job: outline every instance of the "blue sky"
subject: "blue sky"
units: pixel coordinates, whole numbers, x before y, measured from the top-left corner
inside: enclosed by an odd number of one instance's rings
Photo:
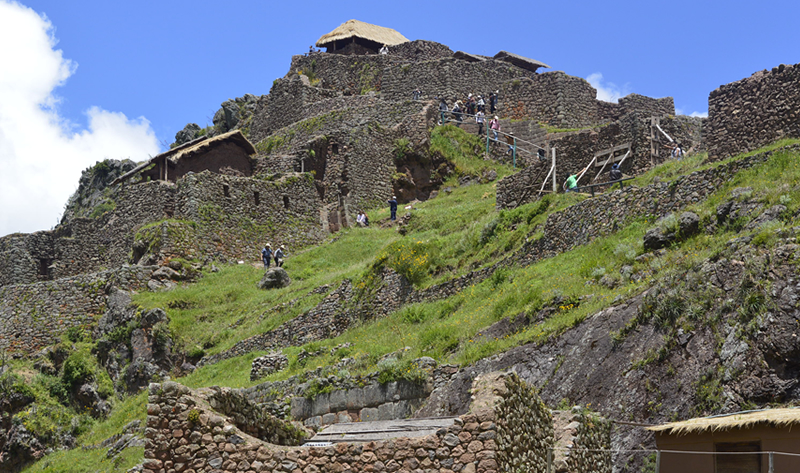
[[[758,70],[800,62],[800,39],[793,24],[800,15],[800,1],[739,2],[676,1],[668,2],[371,2],[157,1],[136,2],[28,0],[20,3],[0,0],[0,160],[6,170],[0,178],[0,234],[50,228],[55,224],[69,194],[75,190],[81,170],[106,157],[142,160],[162,149],[187,122],[206,126],[223,101],[246,94],[267,94],[273,80],[286,74],[293,54],[301,54],[321,36],[351,18],[393,28],[410,39],[427,39],[472,53],[491,55],[506,50],[540,60],[567,74],[592,79],[605,99],[633,92],[654,97],[674,96],[677,109],[686,114],[707,112],[708,93],[723,84],[745,78]],[[42,35],[50,38],[50,45],[40,44]]]

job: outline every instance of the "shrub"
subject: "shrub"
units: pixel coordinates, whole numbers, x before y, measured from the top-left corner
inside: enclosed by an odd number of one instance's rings
[[[80,351],[76,351],[71,354],[64,363],[63,368],[62,381],[65,386],[73,388],[94,378],[93,365],[87,353]]]
[[[399,360],[395,358],[390,358],[382,360],[378,363],[378,383],[383,384],[400,380],[405,380],[420,383],[428,379],[428,373],[409,361],[405,360]]]
[[[200,418],[200,413],[197,409],[193,409],[191,410],[190,410],[187,416],[188,421],[194,423],[192,424],[196,424],[199,422]]]
[[[433,262],[432,250],[431,245],[421,241],[411,240],[399,240],[386,247],[380,254],[373,266],[373,270],[379,270],[382,265],[390,268],[402,275],[413,284],[418,285],[427,277],[429,270],[432,266]]]

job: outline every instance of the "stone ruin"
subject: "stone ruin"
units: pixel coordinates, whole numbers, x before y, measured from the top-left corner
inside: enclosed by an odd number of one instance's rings
[[[175,382],[153,383],[149,388],[144,471],[148,473],[179,471],[195,473],[217,471],[240,472],[276,472],[407,471],[489,473],[512,471],[545,471],[550,464],[553,472],[611,472],[611,456],[603,451],[610,447],[610,422],[591,412],[578,408],[569,413],[550,411],[538,397],[536,391],[513,374],[491,373],[474,380],[473,400],[468,413],[448,420],[435,432],[411,429],[381,439],[356,442],[326,442],[313,446],[301,446],[310,434],[298,425],[269,416],[259,406],[243,401],[229,390],[217,388],[194,391]]]

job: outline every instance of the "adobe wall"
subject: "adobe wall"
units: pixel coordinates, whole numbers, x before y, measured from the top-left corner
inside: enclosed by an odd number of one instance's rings
[[[188,156],[184,156],[178,161],[174,171],[175,177],[169,175],[168,178],[173,182],[182,177],[189,172],[197,173],[206,170],[213,172],[218,173],[224,168],[230,168],[244,176],[250,176],[253,170],[253,166],[248,151],[244,147],[237,143],[232,141],[227,141]]]
[[[717,160],[753,150],[783,138],[800,136],[800,64],[794,65],[781,65],[769,71],[765,70],[758,72],[747,78],[720,87],[709,94],[709,113],[706,129],[706,139],[710,159]]]
[[[589,163],[596,152],[626,143],[631,143],[631,154],[622,165],[622,170],[625,175],[634,176],[649,170],[652,166],[650,151],[650,137],[651,127],[649,119],[636,114],[628,114],[620,120],[602,127],[575,132],[551,134],[547,135],[548,146],[556,148],[556,173],[559,193],[562,185],[570,175],[581,170]],[[512,208],[534,200],[551,165],[550,154],[544,163],[537,162],[517,173],[500,180],[497,186],[497,208]],[[702,119],[684,116],[660,118],[660,127],[674,139],[682,143],[685,150],[699,151],[702,147]],[[600,167],[593,166],[579,183],[584,185],[589,184],[600,171]],[[669,158],[669,150],[659,146],[656,165]],[[605,182],[608,177],[609,166],[607,166],[597,182]],[[544,190],[553,190],[549,181]],[[666,137],[660,136],[661,142],[667,143]]]
[[[547,448],[553,446],[554,429],[551,414],[532,389],[513,375],[491,379],[481,388],[476,388],[471,412],[456,419],[454,424],[432,435],[357,443],[341,442],[328,447],[302,447],[280,446],[261,439],[279,437],[285,445],[294,442],[291,427],[258,411],[256,407],[238,402],[222,406],[219,388],[196,392],[176,383],[151,384],[149,388],[144,473],[178,471],[284,472],[399,471],[424,471],[428,473],[523,471],[545,471]],[[245,418],[265,418],[261,425],[270,426],[257,432]],[[595,425],[586,421],[584,432],[595,432]],[[602,462],[593,464],[597,471],[607,471]],[[582,451],[574,448],[570,456],[581,457]],[[234,405],[242,406],[246,413],[236,413]],[[224,416],[214,410],[213,405],[224,410]],[[244,432],[239,423],[248,431],[255,433],[259,438]]]
[[[57,342],[59,338],[68,328],[79,326],[85,327],[97,321],[95,319],[105,312],[107,289],[111,285],[127,290],[145,288],[155,267],[125,266],[119,269],[30,284],[8,285],[0,288],[0,348],[31,353]]]

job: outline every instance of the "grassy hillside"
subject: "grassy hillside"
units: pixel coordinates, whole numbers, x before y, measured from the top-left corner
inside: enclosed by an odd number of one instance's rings
[[[288,288],[263,292],[255,287],[263,272],[256,247],[251,261],[205,273],[200,281],[165,292],[136,294],[134,301],[144,308],[164,307],[171,320],[170,329],[179,349],[195,357],[223,352],[244,338],[271,330],[317,305],[325,296],[308,292],[325,284],[336,288],[344,279],[367,285],[377,266],[389,266],[407,277],[418,288],[424,288],[508,258],[513,259],[487,279],[445,300],[409,305],[383,318],[366,321],[336,338],[282,350],[290,359],[289,369],[256,382],[249,381],[251,360],[265,352],[256,352],[203,367],[177,381],[192,387],[218,385],[241,387],[288,377],[338,362],[344,355],[357,360],[350,374],[374,371],[381,356],[406,348],[408,359],[429,355],[441,363],[464,365],[522,344],[541,343],[579,323],[589,315],[639,293],[675,269],[696,266],[722,249],[730,239],[742,236],[743,225],[730,225],[675,244],[659,259],[641,259],[643,234],[655,225],[674,225],[674,218],[655,222],[652,217],[635,218],[616,232],[568,252],[522,268],[514,263],[513,256],[527,240],[539,237],[547,216],[588,197],[575,194],[554,195],[509,211],[495,210],[495,181],[458,186],[458,176],[481,176],[485,169],[495,169],[501,178],[514,170],[474,155],[474,138],[453,127],[441,127],[433,135],[432,146],[456,164],[457,174],[451,177],[437,197],[398,214],[412,213],[403,236],[393,226],[379,224],[389,216],[386,208],[368,210],[373,225],[369,228],[344,229],[316,247],[290,254],[284,266],[294,281]],[[714,220],[716,208],[734,187],[752,187],[749,195],[767,205],[782,204],[788,207],[781,222],[749,231],[769,246],[771,235],[781,227],[796,224],[795,214],[800,206],[800,154],[796,151],[776,152],[767,163],[740,173],[706,200],[689,207],[705,221]],[[141,449],[126,452],[121,460],[102,461],[102,450],[74,450],[50,455],[25,471],[123,471],[141,459]],[[96,443],[117,432],[131,419],[144,417],[146,397],[142,394],[119,402],[107,421],[92,423],[77,441],[84,445]],[[699,169],[721,163],[704,163],[704,154],[666,163],[633,181],[642,187],[659,179],[667,182]],[[532,322],[517,332],[498,339],[480,336],[482,330],[503,318],[527,317]],[[297,362],[299,352],[350,343],[351,348]],[[776,148],[800,142],[786,140],[769,148]]]

